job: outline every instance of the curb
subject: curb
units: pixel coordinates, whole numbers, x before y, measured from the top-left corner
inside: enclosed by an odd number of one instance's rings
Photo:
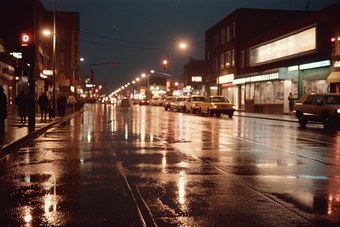
[[[34,139],[38,137],[51,128],[55,125],[58,124],[60,124],[71,119],[77,115],[85,111],[85,109],[84,109],[77,112],[71,114],[66,117],[64,117],[59,120],[49,124],[39,129],[34,131],[23,137],[9,144],[8,144],[0,149],[0,159],[4,158],[7,155],[11,153],[21,147],[25,145]]]

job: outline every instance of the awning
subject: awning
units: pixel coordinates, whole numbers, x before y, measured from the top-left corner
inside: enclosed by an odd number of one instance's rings
[[[333,72],[329,75],[327,79],[327,83],[340,83],[340,71],[338,72]]]

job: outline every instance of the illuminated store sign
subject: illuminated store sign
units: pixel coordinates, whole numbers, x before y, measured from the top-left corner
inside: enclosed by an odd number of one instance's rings
[[[279,79],[279,74],[278,72],[276,73],[266,74],[262,75],[252,76],[253,77],[240,78],[233,80],[233,84],[241,84],[254,82],[265,81]]]
[[[340,68],[340,61],[335,61],[334,66],[334,68]]]
[[[316,27],[314,27],[303,31],[287,37],[255,48],[250,48],[250,66],[252,66],[266,63],[267,62],[273,61],[294,55],[304,53],[309,51],[316,50]]]
[[[331,61],[330,60],[326,60],[324,61],[316,62],[300,65],[299,68],[300,70],[311,69],[316,68],[329,66],[331,65]]]
[[[234,79],[234,74],[227,74],[229,75],[220,76],[218,81],[219,83],[220,84],[229,83],[233,81]]]
[[[202,82],[202,77],[200,76],[193,76],[192,78],[192,82]]]

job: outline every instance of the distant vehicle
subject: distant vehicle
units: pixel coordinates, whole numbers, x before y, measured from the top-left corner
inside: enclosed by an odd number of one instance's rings
[[[188,112],[192,113],[199,112],[200,110],[200,105],[206,98],[206,96],[202,95],[192,95],[189,100],[185,102],[185,108],[183,112]]]
[[[332,93],[306,93],[296,102],[294,106],[293,113],[298,119],[300,125],[305,126],[309,120],[310,121],[322,122],[325,128],[329,128],[334,126],[339,123],[340,115],[340,94]]]
[[[130,107],[130,100],[128,99],[122,99],[121,102],[121,107]]]
[[[139,105],[149,105],[149,100],[148,100],[145,98],[139,100]]]
[[[213,116],[215,113],[216,117],[220,117],[221,114],[225,114],[229,116],[230,119],[232,117],[235,110],[235,105],[231,103],[231,102],[227,97],[223,96],[209,96],[201,103],[200,107],[200,111],[201,115],[207,114],[209,116]]]
[[[186,99],[187,98],[189,97],[187,96],[177,96],[176,99],[172,100],[170,103],[170,110],[173,111],[175,110],[179,112],[181,111],[181,106],[180,108],[181,103],[183,103]],[[183,104],[182,107],[183,109]]]
[[[161,97],[153,97],[150,101],[150,105],[157,106],[163,106],[164,102],[164,99]]]
[[[170,104],[172,101],[176,101],[176,96],[167,96],[165,100],[164,101],[163,105],[166,112],[168,109],[170,109]]]

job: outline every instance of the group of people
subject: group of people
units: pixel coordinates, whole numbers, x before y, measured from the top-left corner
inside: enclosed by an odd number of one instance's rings
[[[77,99],[71,94],[67,99],[63,94],[58,94],[57,101],[57,111],[60,116],[65,116],[65,111],[68,106],[72,112],[75,110],[82,109],[85,101],[81,98]],[[29,102],[29,96],[22,89],[15,99],[13,104],[17,105],[21,123],[25,124],[27,121],[26,119]],[[41,118],[46,120],[47,114],[48,112],[50,119],[52,116],[52,109],[53,111],[52,102],[48,98],[44,92],[42,92],[38,100],[38,104],[40,108]],[[0,84],[0,128],[4,128],[5,124],[5,119],[7,119],[7,97],[4,92],[4,88]]]

